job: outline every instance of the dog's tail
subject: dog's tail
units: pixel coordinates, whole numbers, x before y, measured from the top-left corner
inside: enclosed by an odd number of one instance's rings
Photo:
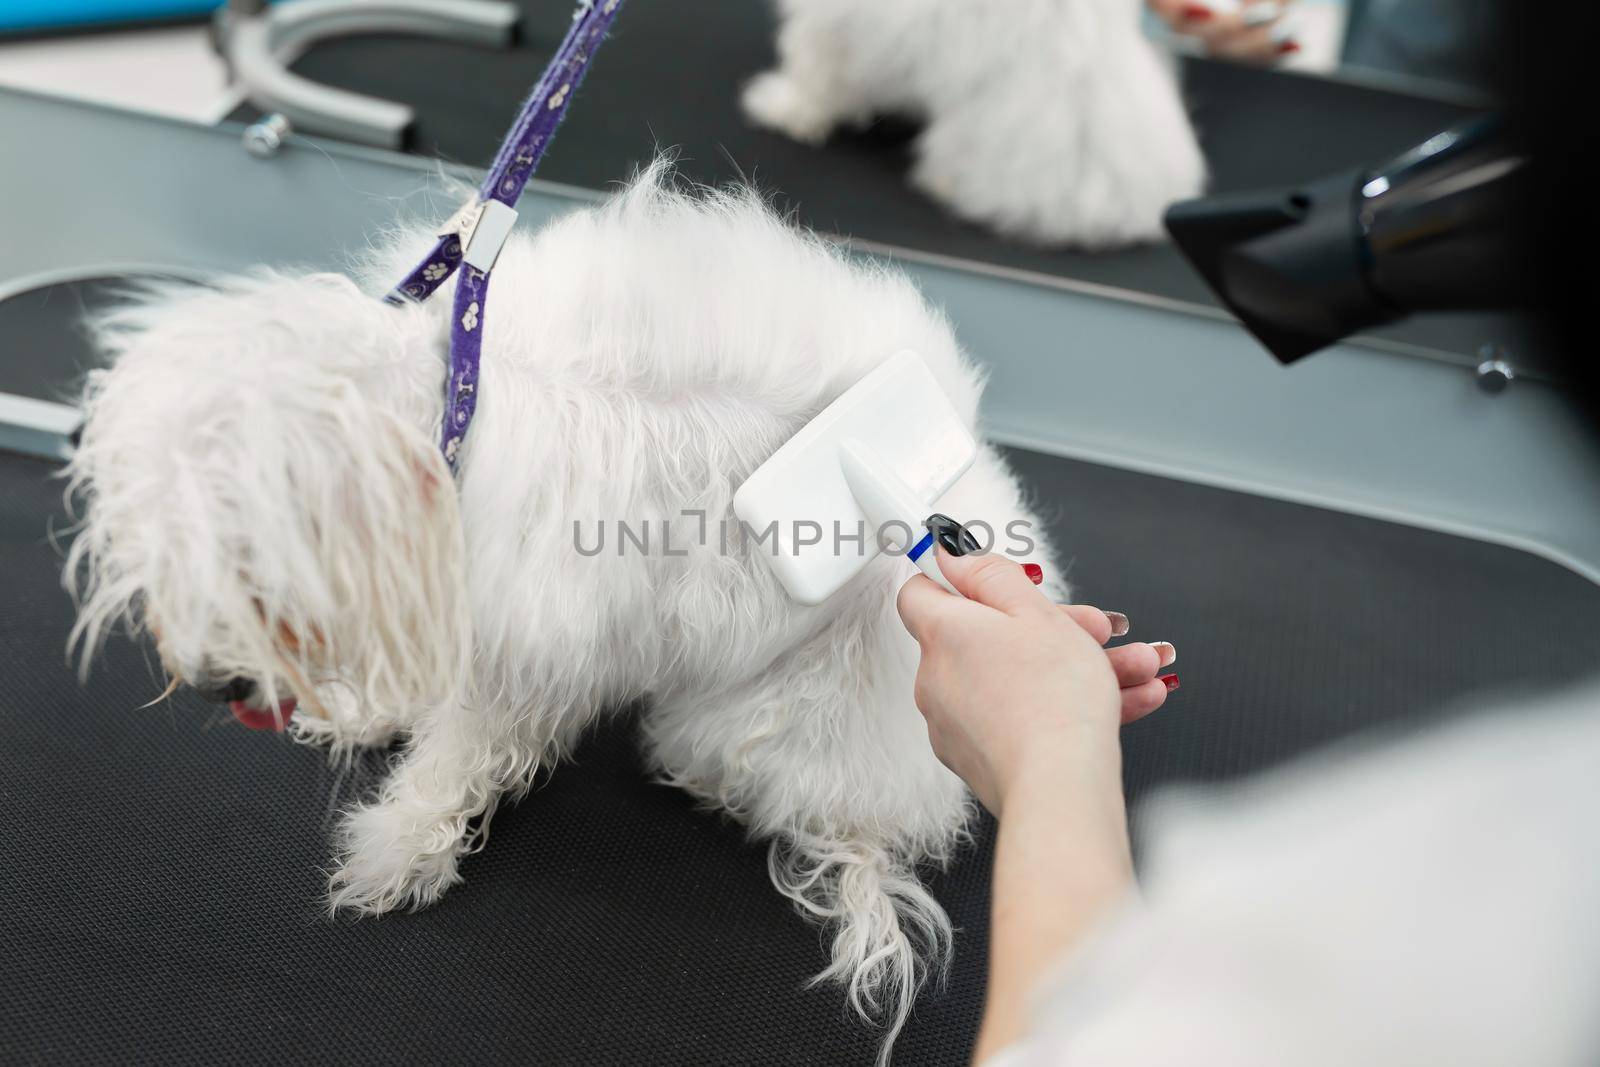
[[[781,837],[771,844],[768,866],[773,883],[806,915],[826,924],[833,933],[832,963],[814,979],[814,983],[837,981],[846,987],[850,1005],[866,1020],[885,1027],[878,1059],[879,1067],[888,1064],[894,1043],[910,1015],[917,993],[931,971],[942,984],[946,973],[952,937],[950,919],[918,878],[913,865],[890,849],[867,841],[801,834]]]

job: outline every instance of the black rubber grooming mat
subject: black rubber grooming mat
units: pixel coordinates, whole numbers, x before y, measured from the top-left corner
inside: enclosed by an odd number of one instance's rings
[[[712,185],[749,177],[809,226],[858,238],[1206,304],[1216,304],[1209,291],[1169,246],[1152,246],[1098,255],[1026,247],[952,218],[904,184],[912,126],[891,119],[861,133],[839,133],[820,151],[748,125],[736,106],[740,85],[773,62],[771,5],[761,0],[628,0],[538,176],[597,190],[622,180],[661,149],[676,150],[685,176]],[[1202,60],[1184,62],[1184,84],[1217,192],[1271,187],[1381,160],[1470,113],[1457,104],[1328,80]],[[481,166],[489,164],[521,101],[568,24],[571,6],[563,0],[518,0],[524,12],[521,44],[504,51],[396,36],[338,39],[319,44],[294,65],[296,71],[321,82],[404,102],[418,110],[412,148],[423,154]],[[1470,354],[1485,340],[1522,339],[1519,329],[1488,316],[1430,316],[1381,331],[1384,335]]]
[[[0,797],[0,1063],[465,1062],[626,1065],[869,1064],[873,1046],[832,988],[802,988],[825,959],[818,937],[768,886],[763,849],[745,843],[738,829],[642,776],[627,717],[618,717],[528,799],[497,814],[488,848],[462,865],[467,880],[434,909],[367,922],[328,921],[317,905],[332,809],[377,777],[381,756],[341,776],[315,751],[243,729],[186,693],[141,711],[160,686],[144,652],[118,640],[82,687],[62,658],[70,614],[47,531],[64,523],[51,464],[0,456]],[[1131,615],[1137,637],[1175,641],[1184,685],[1161,714],[1125,730],[1127,781],[1134,800],[1161,782],[1235,777],[1373,723],[1422,723],[1468,692],[1561,684],[1600,658],[1600,589],[1553,564],[1519,552],[1414,529],[1033,454],[1015,453],[1015,463],[1049,513],[1083,596]],[[965,1064],[979,1015],[984,968],[990,826],[949,872],[931,880],[961,931],[949,991],[925,996],[899,1047],[899,1064]]]

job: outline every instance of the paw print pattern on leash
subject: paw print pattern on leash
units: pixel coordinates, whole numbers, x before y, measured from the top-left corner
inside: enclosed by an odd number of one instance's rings
[[[472,301],[463,314],[461,324],[464,330],[470,332],[476,328],[479,323],[479,305],[478,301]]]

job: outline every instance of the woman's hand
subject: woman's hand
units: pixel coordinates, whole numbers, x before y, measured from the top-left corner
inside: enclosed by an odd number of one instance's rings
[[[900,615],[922,649],[915,694],[936,753],[1000,819],[994,862],[987,1005],[974,1063],[1013,1043],[1024,1032],[1028,1000],[1041,975],[1132,888],[1132,869],[1122,792],[1119,726],[1158,708],[1177,678],[1155,674],[1176,657],[1171,644],[1132,644],[1106,651],[1101,644],[1127,631],[1127,619],[1089,607],[1055,605],[1034,588],[1041,574],[994,555],[953,557],[939,549],[939,569],[967,599],[952,595],[921,574],[911,579],[898,594]]]
[[[930,739],[938,757],[967,782],[982,803],[998,816],[1012,790],[1035,774],[1054,775],[1088,761],[1119,759],[1116,728],[1156,710],[1177,683],[1175,674],[1157,678],[1157,671],[1175,661],[1176,650],[1168,643],[1133,643],[1105,651],[1103,643],[1128,631],[1126,617],[1087,606],[1058,606],[1042,596],[1024,568],[997,555],[954,557],[940,549],[939,568],[967,600],[950,594],[920,574],[903,587],[897,601],[903,622],[922,647],[915,699],[928,721]]]
[[[1152,10],[1178,34],[1198,39],[1204,46],[1208,55],[1247,63],[1270,64],[1299,50],[1299,44],[1285,34],[1281,18],[1288,5],[1275,0],[1209,5],[1203,0],[1148,0]]]

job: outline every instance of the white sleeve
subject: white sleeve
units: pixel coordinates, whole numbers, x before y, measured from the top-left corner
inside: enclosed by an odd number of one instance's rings
[[[1159,800],[1148,812],[1152,843],[1145,869],[1145,905],[1117,916],[1042,988],[1028,1038],[980,1067],[1152,1067],[1247,1067],[1451,1064],[1455,1067],[1600,1064],[1600,966],[1600,694],[1558,708],[1476,719],[1401,745],[1350,751],[1294,766],[1224,797],[1193,794]]]
[[[1029,1067],[1031,1062],[1029,1045],[1017,1044],[1008,1047],[976,1064],[975,1067]]]

